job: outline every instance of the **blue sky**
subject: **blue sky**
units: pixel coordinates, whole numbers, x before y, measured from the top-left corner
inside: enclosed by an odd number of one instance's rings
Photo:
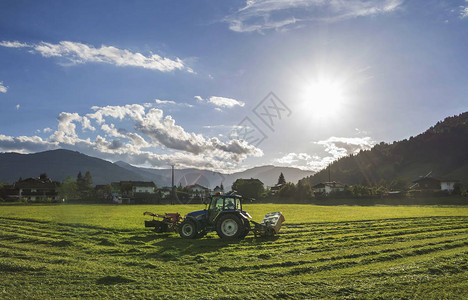
[[[359,1],[288,0],[240,1],[16,1],[2,0],[0,7],[0,151],[28,153],[60,148],[70,149],[112,161],[122,160],[135,165],[165,168],[172,164],[182,167],[208,168],[227,172],[254,166],[269,164],[318,170],[339,157],[370,148],[376,143],[397,141],[417,135],[444,118],[468,111],[468,1]]]

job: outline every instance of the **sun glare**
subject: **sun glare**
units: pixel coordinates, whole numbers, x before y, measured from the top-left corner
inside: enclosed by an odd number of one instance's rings
[[[304,109],[311,113],[317,117],[330,117],[338,114],[338,112],[342,109],[344,102],[344,89],[341,84],[330,80],[321,80],[319,81],[315,81],[304,87],[303,97]]]

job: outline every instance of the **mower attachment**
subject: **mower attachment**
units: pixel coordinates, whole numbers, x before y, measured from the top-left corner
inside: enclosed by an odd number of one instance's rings
[[[276,212],[272,213],[267,213],[261,223],[257,223],[257,222],[251,220],[250,222],[254,224],[254,227],[252,231],[254,232],[256,238],[257,236],[258,235],[264,237],[269,237],[273,236],[278,233],[285,219],[281,212]]]
[[[169,232],[178,232],[178,228],[181,223],[183,219],[178,213],[165,213],[165,215],[161,215],[150,212],[144,212],[143,215],[149,215],[153,217],[153,220],[145,220],[145,227],[154,227],[154,231],[158,233]],[[159,218],[163,220],[155,220],[155,218]]]

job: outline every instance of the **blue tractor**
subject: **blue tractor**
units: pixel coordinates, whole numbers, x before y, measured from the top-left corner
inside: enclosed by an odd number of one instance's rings
[[[242,210],[241,196],[234,194],[219,195],[211,196],[208,208],[206,209],[192,212],[186,215],[183,222],[179,225],[179,233],[182,238],[189,239],[200,238],[212,231],[216,231],[219,237],[226,239],[242,239],[248,234],[251,228],[250,223],[251,216],[246,211]]]
[[[207,208],[189,213],[183,218],[177,213],[167,213],[164,215],[157,214],[150,212],[145,212],[144,215],[152,216],[153,220],[145,221],[145,227],[153,227],[155,232],[159,233],[168,232],[178,232],[182,238],[189,239],[201,238],[209,232],[216,231],[219,237],[226,239],[242,239],[252,230],[255,236],[272,236],[278,233],[285,219],[281,212],[267,213],[261,223],[250,220],[251,216],[247,212],[242,209],[241,196],[232,193],[224,195],[218,194],[212,196],[207,204]],[[160,220],[154,219],[159,218]]]

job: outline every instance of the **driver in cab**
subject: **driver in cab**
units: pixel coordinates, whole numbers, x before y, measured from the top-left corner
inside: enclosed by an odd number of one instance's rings
[[[227,210],[231,210],[235,209],[235,206],[232,200],[228,200],[226,204],[226,208]]]

